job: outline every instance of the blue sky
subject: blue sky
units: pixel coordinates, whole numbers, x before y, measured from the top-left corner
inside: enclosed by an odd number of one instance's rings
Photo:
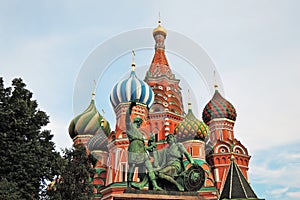
[[[298,124],[300,120],[300,66],[300,41],[299,10],[300,2],[296,0],[279,1],[273,0],[239,0],[181,1],[75,1],[2,1],[0,3],[0,73],[8,86],[14,77],[22,77],[38,101],[41,109],[46,111],[50,116],[51,123],[47,128],[51,129],[58,148],[70,147],[72,143],[67,131],[69,123],[77,112],[73,105],[73,90],[84,62],[97,47],[114,36],[124,32],[142,28],[156,27],[159,11],[164,28],[180,33],[193,40],[203,48],[213,61],[221,77],[226,97],[236,108],[238,115],[235,127],[235,135],[248,149],[252,157],[250,163],[250,181],[258,195],[267,199],[300,199],[299,177],[300,137]],[[104,83],[97,86],[97,106],[100,110],[104,107],[108,119],[114,122],[111,108],[98,104],[108,98],[108,94],[101,93],[101,87],[106,87]],[[211,96],[206,90],[197,95],[196,102],[200,110],[195,113],[200,118],[202,109]],[[152,56],[145,51],[141,57],[137,53],[137,61],[144,65],[151,62]],[[118,65],[123,69],[130,65],[120,63],[132,58],[120,55],[120,59],[113,62],[111,66]],[[90,99],[88,95],[82,98],[82,110],[88,106]],[[169,62],[176,65],[178,58],[168,54]],[[93,87],[93,80],[87,80],[90,84],[91,92]]]

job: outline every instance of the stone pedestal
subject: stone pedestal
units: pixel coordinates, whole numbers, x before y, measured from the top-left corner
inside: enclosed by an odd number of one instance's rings
[[[203,200],[203,198],[199,196],[200,195],[196,192],[187,192],[167,191],[157,191],[141,190],[143,191],[135,190],[125,190],[123,194],[118,195],[114,196],[113,200],[144,200],[151,199],[155,200],[155,199],[159,200],[163,199],[168,200]]]

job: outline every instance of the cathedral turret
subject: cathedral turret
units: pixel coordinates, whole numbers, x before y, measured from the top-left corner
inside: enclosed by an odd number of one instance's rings
[[[154,94],[151,87],[146,83],[138,78],[135,72],[134,51],[133,54],[132,68],[129,77],[117,83],[112,90],[110,96],[110,100],[115,112],[116,116],[116,126],[115,130],[109,135],[108,140],[109,142],[108,147],[109,153],[108,168],[106,180],[107,185],[117,182],[123,182],[127,181],[126,176],[128,168],[127,159],[128,151],[127,151],[129,143],[126,132],[126,123],[125,125],[126,112],[130,105],[131,101],[135,101],[137,105],[133,108],[131,116],[132,121],[136,116],[140,117],[143,121],[140,130],[143,134],[145,136],[145,140],[149,139],[150,135],[148,114],[149,110],[153,104],[154,100]],[[134,176],[134,180],[137,180],[137,176]]]
[[[138,109],[133,111],[134,115],[139,115],[146,123],[148,116],[148,109],[153,105],[154,99],[154,94],[152,88],[148,84],[141,80],[136,76],[135,69],[135,64],[133,60],[132,65],[132,69],[129,77],[117,83],[114,87],[110,95],[110,101],[114,109],[116,116],[116,132],[123,132],[126,130],[125,125],[125,113],[131,101],[137,101],[138,105]]]
[[[92,95],[92,99],[89,106],[88,107],[85,111],[72,119],[69,126],[69,133],[74,142],[74,144],[81,143],[86,145],[87,147],[87,144],[90,138],[91,138],[95,135],[102,134],[102,132],[107,136],[110,132],[110,126],[108,122],[98,111],[95,104],[95,92],[93,92]],[[106,138],[107,141],[107,137],[103,137]]]
[[[237,117],[236,111],[233,105],[228,101],[224,98],[222,96],[218,90],[219,89],[216,89],[212,99],[210,101],[205,107],[203,111],[203,119],[205,122],[205,123],[209,124],[210,121],[216,119],[225,118],[234,121],[236,120],[236,115]]]
[[[233,139],[234,137],[233,133],[233,129],[237,114],[235,109],[233,105],[221,95],[216,86],[215,92],[212,98],[206,105],[203,111],[202,116],[203,120],[210,128],[211,133],[210,136],[211,141],[214,141],[218,139],[222,140]],[[225,130],[223,132],[217,131],[221,129]]]
[[[247,174],[250,157],[248,153],[247,149],[240,141],[235,138],[234,131],[234,126],[237,114],[235,109],[233,105],[220,94],[216,86],[215,92],[211,100],[207,104],[204,109],[202,114],[203,120],[209,127],[210,134],[209,138],[209,142],[212,146],[211,152],[207,156],[207,162],[211,165],[214,172],[214,176],[216,183],[217,189],[218,187],[219,191],[224,183],[229,166],[230,162],[230,156],[235,155],[238,165],[246,178],[248,178],[248,174]]]
[[[183,121],[179,123],[176,127],[174,131],[175,137],[176,138],[178,142],[182,142],[186,148],[187,150],[194,159],[205,160],[205,141],[204,143],[205,138],[208,133],[208,127],[205,123],[200,120],[196,118],[192,110],[192,106],[190,101],[188,104],[188,112]]]
[[[146,74],[145,80],[151,87],[155,95],[154,102],[149,114],[150,119],[150,126],[151,132],[155,134],[156,141],[159,141],[165,139],[165,136],[173,132],[177,124],[182,121],[183,117],[183,109],[181,89],[179,85],[180,80],[176,79],[174,74],[172,72],[166,57],[165,52],[165,45],[164,43],[167,35],[167,31],[162,26],[159,20],[158,27],[153,30],[153,36],[155,40],[155,51],[153,59],[150,67]]]

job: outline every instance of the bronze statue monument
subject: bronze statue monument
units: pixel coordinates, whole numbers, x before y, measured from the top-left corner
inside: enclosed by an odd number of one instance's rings
[[[128,155],[128,163],[129,167],[127,177],[127,182],[128,188],[133,188],[142,190],[150,180],[153,190],[162,190],[193,191],[197,191],[203,186],[205,177],[204,176],[204,170],[195,162],[182,143],[177,143],[174,135],[172,134],[167,135],[166,139],[168,146],[160,150],[155,149],[157,145],[151,136],[148,142],[149,147],[145,145],[143,133],[139,129],[142,123],[142,119],[140,117],[136,117],[132,123],[130,117],[132,112],[132,108],[137,105],[135,102],[131,102],[126,114],[126,132],[129,140]],[[145,166],[148,172],[146,176],[139,176],[142,181],[138,183],[133,181],[133,178],[135,167],[142,165]],[[183,161],[184,155],[191,165],[186,171]],[[150,158],[149,152],[153,152],[153,168]]]
[[[131,102],[131,103],[126,113],[126,133],[130,143],[129,142],[128,153],[128,163],[129,167],[127,175],[127,184],[128,188],[131,188],[132,186],[133,177],[135,168],[138,165],[144,164],[148,172],[148,175],[151,182],[154,190],[163,190],[157,185],[156,178],[152,165],[150,161],[149,155],[146,149],[146,148],[143,135],[139,129],[142,123],[142,119],[140,117],[136,117],[131,123],[131,118],[130,118],[132,111],[133,107],[136,106],[136,102]]]

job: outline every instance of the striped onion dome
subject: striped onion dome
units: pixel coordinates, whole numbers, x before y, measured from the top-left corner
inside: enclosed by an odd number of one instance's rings
[[[88,143],[88,147],[89,151],[100,150],[104,151],[108,151],[107,147],[108,143],[107,134],[103,131],[105,130],[100,130],[100,132],[95,135],[90,139]]]
[[[99,134],[102,130],[102,128],[107,136],[110,132],[110,126],[108,122],[104,117],[100,115],[95,105],[94,95],[93,93],[93,98],[89,106],[85,111],[74,118],[71,122],[69,126],[69,132],[70,136],[73,140],[77,135],[95,135]]]
[[[204,140],[208,132],[208,126],[203,122],[196,118],[193,113],[191,108],[191,104],[189,102],[189,107],[188,112],[184,120],[175,127],[174,132],[176,138],[178,142],[180,142],[190,140]]]
[[[149,109],[152,105],[154,101],[154,94],[151,87],[148,84],[141,80],[137,78],[137,77],[134,70],[132,70],[130,75],[129,78],[123,80],[116,84],[113,89],[110,95],[110,100],[113,107],[114,108],[116,108],[120,103],[124,102],[128,102],[133,100],[137,100],[141,103],[147,105]]]
[[[203,111],[202,116],[203,120],[206,124],[210,122],[211,120],[219,118],[226,118],[235,121],[236,119],[237,114],[235,109],[233,105],[228,101],[224,98],[223,98],[217,89],[216,89],[213,97],[208,103],[205,107]]]

